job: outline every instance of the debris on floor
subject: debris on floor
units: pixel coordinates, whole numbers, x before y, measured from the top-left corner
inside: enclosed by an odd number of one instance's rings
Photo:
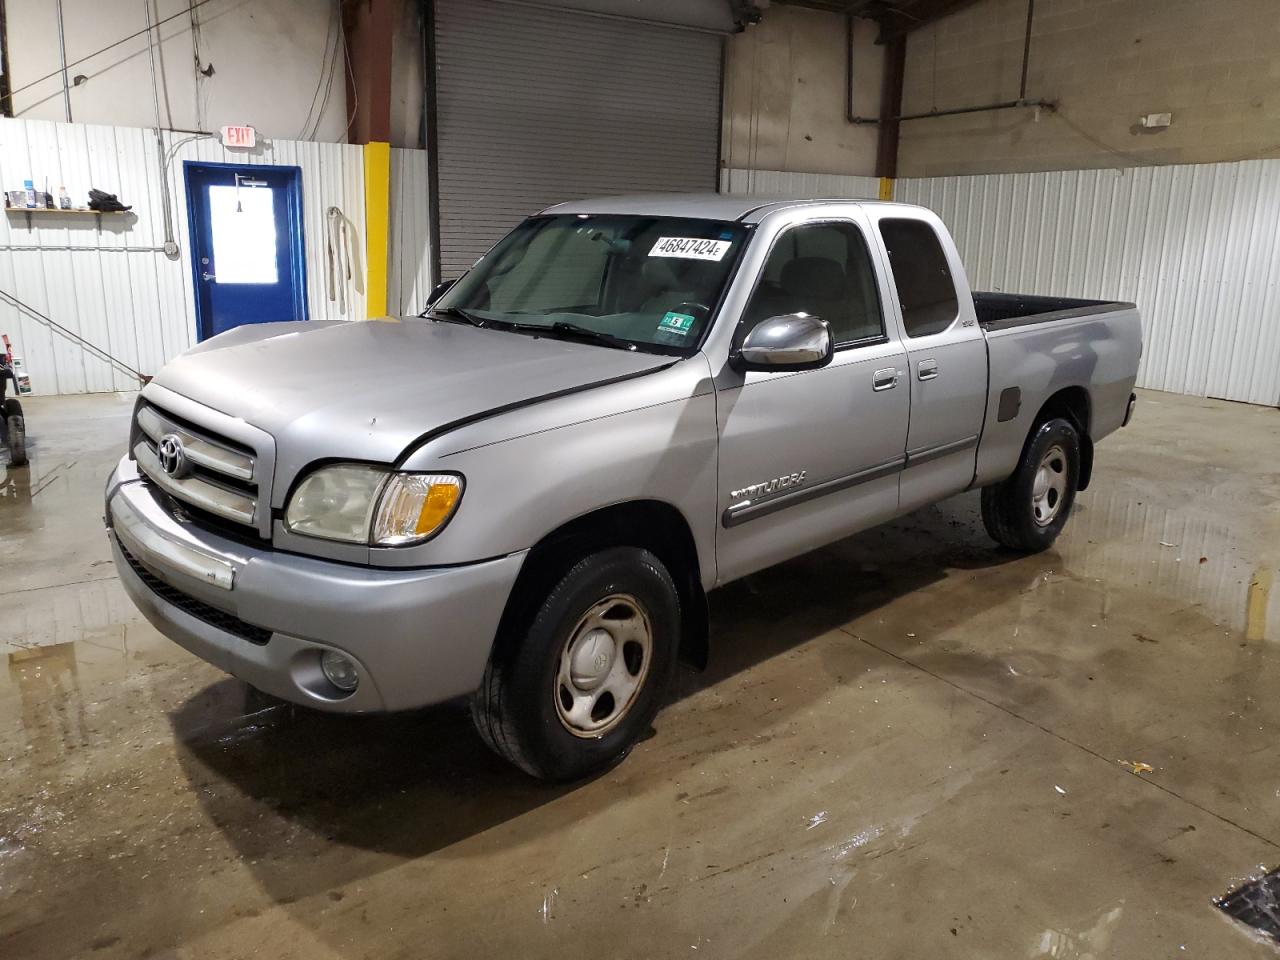
[[[1135,774],[1149,773],[1154,772],[1154,767],[1147,763],[1141,761],[1121,760],[1117,760],[1119,764],[1128,768]]]

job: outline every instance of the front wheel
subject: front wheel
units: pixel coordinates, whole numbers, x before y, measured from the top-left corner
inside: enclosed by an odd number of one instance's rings
[[[680,614],[678,595],[669,572],[655,554],[637,547],[615,547],[593,554],[572,566],[541,604],[523,637],[497,644],[480,688],[471,699],[472,719],[489,748],[536,778],[559,781],[577,779],[620,762],[647,730],[660,705],[675,666],[679,642]]]
[[[1066,419],[1056,418],[1041,423],[1034,431],[1026,446],[1021,460],[1013,475],[1003,482],[984,488],[981,495],[982,518],[988,534],[1001,545],[1024,552],[1039,552],[1051,546],[1065,525],[1074,501],[1080,474],[1080,437],[1074,426]]]

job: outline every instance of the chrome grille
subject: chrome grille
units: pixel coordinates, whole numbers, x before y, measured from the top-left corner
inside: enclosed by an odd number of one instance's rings
[[[175,416],[150,403],[143,402],[136,411],[133,454],[140,471],[165,493],[183,503],[218,518],[261,530],[259,505],[265,506],[260,480],[260,460],[252,448]],[[160,442],[169,435],[179,440],[189,468],[185,475],[172,475],[161,465]]]

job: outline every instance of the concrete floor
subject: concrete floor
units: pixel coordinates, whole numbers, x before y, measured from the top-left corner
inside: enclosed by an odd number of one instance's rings
[[[76,956],[229,958],[562,957],[1116,958],[1266,956],[1269,950],[1216,911],[1209,899],[1280,859],[1280,585],[1280,411],[1148,392],[1133,425],[1100,447],[1095,478],[1055,551],[1025,559],[999,552],[984,538],[971,494],[734,585],[714,596],[713,663],[708,673],[685,672],[652,737],[613,773],[569,789],[530,782],[486,753],[457,707],[370,720],[326,716],[269,702],[161,638],[133,609],[117,583],[99,520],[101,483],[124,444],[131,396],[31,401],[32,465],[0,480],[0,752],[0,957],[33,960]],[[1134,774],[1123,761],[1150,763],[1151,773]]]

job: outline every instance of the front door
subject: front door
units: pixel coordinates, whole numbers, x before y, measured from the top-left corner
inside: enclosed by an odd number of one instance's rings
[[[307,319],[301,209],[301,170],[292,166],[242,165],[187,161],[185,165],[198,336],[201,341],[243,323]]]
[[[716,380],[720,441],[720,524],[716,543],[719,580],[729,581],[885,520],[895,515],[909,419],[910,390],[904,348],[885,322],[881,285],[860,223],[842,219],[803,223],[784,230],[776,237],[745,312],[740,335],[767,317],[804,311],[828,321],[836,346],[833,361],[821,369],[798,372],[735,372],[726,367]]]

